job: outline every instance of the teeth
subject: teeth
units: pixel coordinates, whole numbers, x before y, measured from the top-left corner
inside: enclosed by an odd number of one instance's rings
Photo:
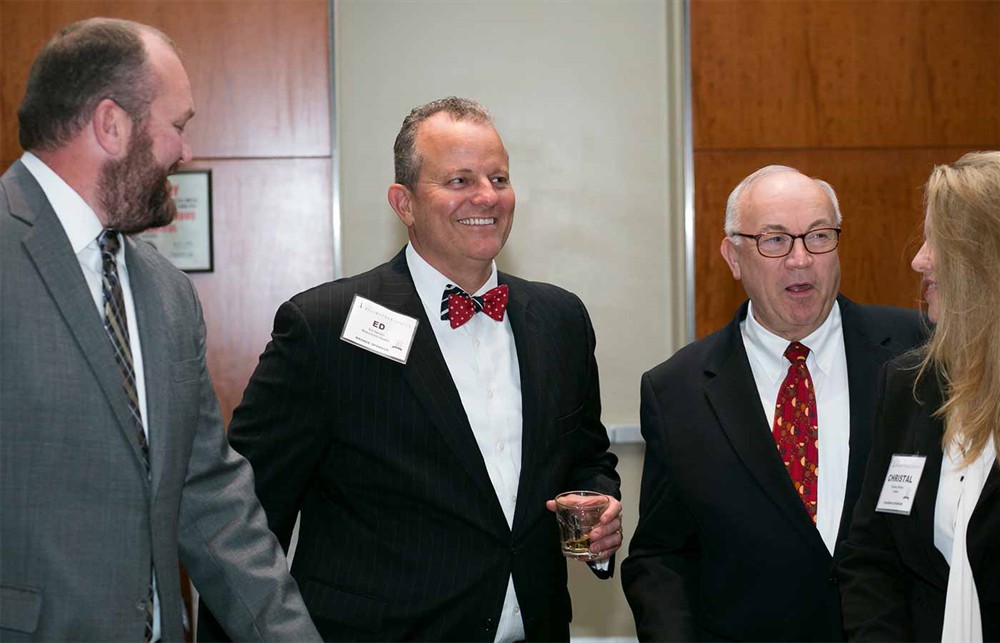
[[[491,225],[495,223],[496,219],[494,218],[472,218],[470,219],[465,219],[459,220],[459,223],[466,225],[480,226],[481,225]]]

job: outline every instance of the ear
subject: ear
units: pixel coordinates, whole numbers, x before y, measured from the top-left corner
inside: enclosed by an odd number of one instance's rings
[[[395,183],[388,187],[387,199],[390,205],[402,223],[408,228],[412,226],[414,222],[412,202],[412,194],[408,187],[401,184]]]
[[[727,236],[723,240],[720,246],[720,251],[731,271],[735,280],[741,280],[741,275],[739,263],[738,251],[735,244],[731,238]]]
[[[95,108],[91,122],[91,126],[96,142],[108,155],[118,158],[126,153],[133,126],[132,118],[113,99],[103,99]]]

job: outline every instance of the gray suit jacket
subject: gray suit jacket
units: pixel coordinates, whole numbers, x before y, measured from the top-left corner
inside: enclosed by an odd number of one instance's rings
[[[0,526],[0,639],[137,640],[141,637],[151,565],[156,569],[164,640],[183,640],[179,563],[183,563],[203,598],[235,639],[300,640],[318,638],[254,493],[251,467],[228,447],[205,363],[205,333],[200,304],[189,280],[146,243],[127,239],[126,256],[143,355],[153,480],[147,480],[110,343],[67,236],[39,185],[19,161],[0,180],[0,244],[2,311],[0,394],[2,520]]]

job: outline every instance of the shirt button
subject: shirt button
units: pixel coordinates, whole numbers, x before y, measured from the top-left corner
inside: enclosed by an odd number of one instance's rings
[[[474,346],[478,348],[480,345],[480,340],[478,339],[474,339]]]
[[[516,505],[517,498],[516,494],[512,494],[510,498],[511,498],[511,502]]]
[[[520,610],[519,605],[515,604],[514,609],[514,613],[516,614],[520,613]]]
[[[494,396],[494,394],[492,390],[488,390],[487,393],[487,395],[488,399],[492,399]]]
[[[497,447],[498,451],[503,452],[505,449],[505,443],[501,442],[500,441],[497,445]]]

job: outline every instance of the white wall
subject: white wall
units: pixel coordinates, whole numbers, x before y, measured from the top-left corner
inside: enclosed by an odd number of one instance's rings
[[[605,423],[638,424],[638,377],[679,347],[684,338],[683,259],[667,249],[683,247],[677,238],[682,222],[678,96],[680,60],[680,3],[673,0],[484,1],[378,0],[338,0],[334,20],[335,92],[339,146],[342,267],[345,275],[356,274],[388,259],[405,243],[405,231],[386,203],[385,192],[393,179],[392,144],[401,122],[412,106],[449,95],[472,97],[490,107],[509,153],[512,182],[518,198],[513,232],[498,262],[501,269],[529,279],[553,282],[577,293],[589,307],[597,335]],[[573,637],[633,637],[635,630],[618,581],[599,582],[573,564],[570,583],[574,606]],[[634,526],[642,452],[641,445],[619,445],[628,535]]]

